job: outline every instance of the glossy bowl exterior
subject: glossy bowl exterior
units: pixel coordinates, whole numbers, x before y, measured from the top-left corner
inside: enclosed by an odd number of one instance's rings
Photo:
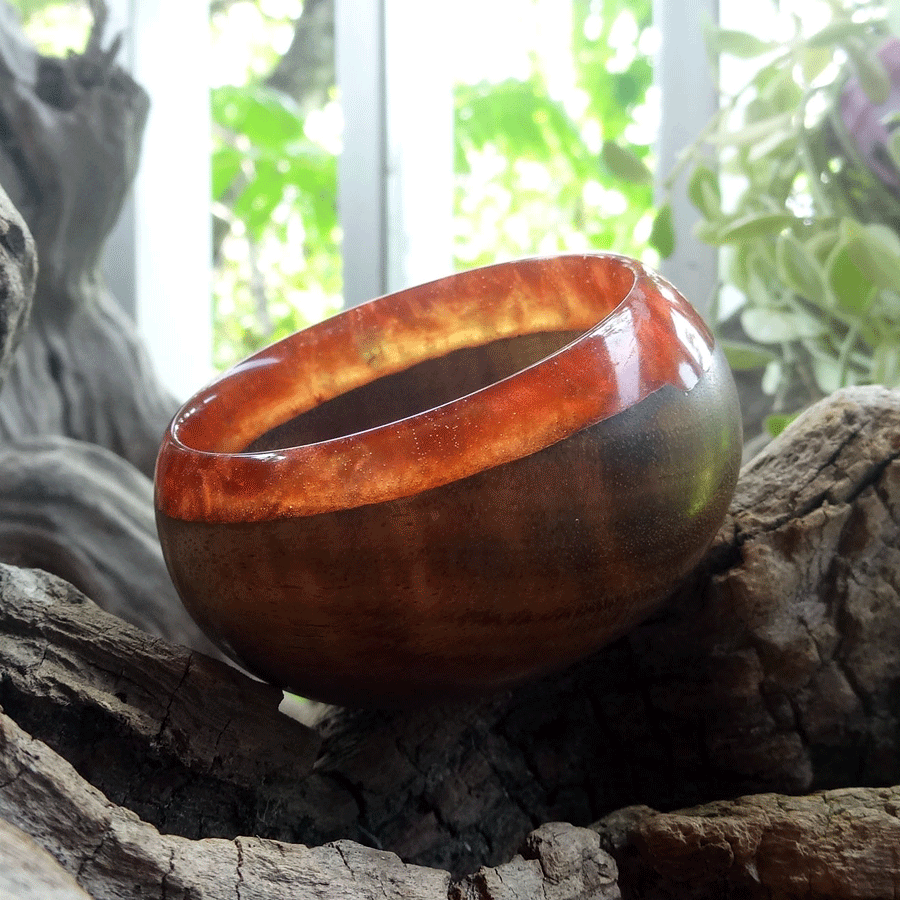
[[[741,449],[740,413],[732,376],[706,325],[674,288],[634,261],[613,254],[524,260],[473,270],[364,304],[273,345],[235,367],[189,401],[175,417],[160,450],[156,480],[157,518],[165,559],[183,602],[203,630],[236,660],[263,678],[305,696],[348,705],[401,706],[492,691],[563,666],[621,635],[655,609],[698,562],[724,518],[737,478]]]

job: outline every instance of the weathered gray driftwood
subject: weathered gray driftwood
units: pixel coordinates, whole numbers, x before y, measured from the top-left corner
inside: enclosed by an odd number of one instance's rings
[[[43,568],[66,579],[106,609],[150,633],[161,635],[175,642],[212,652],[213,648],[183,610],[167,572],[156,533],[150,480],[125,460],[103,447],[59,435],[25,438],[0,447],[0,559],[24,567]]]
[[[103,245],[116,220],[136,170],[148,102],[145,92],[115,63],[115,43],[106,49],[100,44],[105,16],[100,16],[85,52],[60,59],[40,56],[22,35],[11,7],[3,1],[0,14],[0,180],[34,236],[40,262],[31,323],[0,397],[0,435],[8,440],[37,435],[60,434],[105,446],[151,475],[162,431],[178,405],[155,378],[148,356],[131,321],[105,287],[99,266]]]
[[[383,897],[395,900],[445,900],[449,897],[483,900],[541,897],[551,900],[590,897],[599,900],[618,898],[615,863],[601,848],[597,833],[551,822],[531,835],[523,848],[524,854],[495,869],[484,869],[453,884],[447,872],[404,864],[396,855],[343,841],[313,848],[250,837],[193,841],[158,831],[127,810],[112,804],[45,745],[31,738],[7,717],[0,714],[0,815],[37,838],[68,872],[77,873],[78,882],[97,900],[128,897],[201,898],[205,900],[231,900],[236,897],[271,898],[297,897],[354,900]],[[49,867],[51,874],[38,879],[9,881],[32,892],[15,894],[17,900],[48,900],[47,882],[51,876],[64,883],[64,874],[52,870],[44,854],[7,825],[4,832],[17,840],[16,849],[27,854],[30,870]],[[65,899],[82,897],[67,883]],[[0,831],[0,863],[3,859],[4,831]]]
[[[150,472],[163,428],[176,405],[157,384],[135,330],[103,286],[99,273],[100,251],[134,173],[146,105],[142,90],[113,65],[112,54],[100,49],[98,28],[85,54],[58,61],[41,57],[25,42],[6,3],[0,6],[0,180],[14,194],[19,210],[0,188],[0,379],[4,379],[0,407],[0,560],[54,571],[78,586],[104,607],[151,632],[210,651],[211,647],[181,608],[165,569],[156,535],[149,478],[128,462]]]
[[[672,813],[659,813],[645,807],[629,807],[596,824],[605,846],[613,850],[620,862],[622,883],[629,885],[629,896],[650,900],[683,896],[698,900],[718,900],[725,897],[759,900],[771,898],[845,898],[877,900],[900,894],[900,870],[895,862],[900,841],[900,787],[876,789],[840,789],[799,797],[765,794],[724,801]]]
[[[644,804],[663,810],[750,793],[779,791],[771,803],[787,809],[784,795],[854,785],[861,804],[885,808],[879,786],[899,782],[900,729],[894,696],[900,673],[898,527],[900,488],[900,394],[872,388],[842,392],[811,410],[743,472],[730,518],[696,577],[656,619],[568,672],[479,703],[396,715],[327,710],[317,736],[277,716],[278,694],[215,662],[179,651],[114,619],[50,576],[7,568],[0,586],[5,612],[0,628],[3,677],[0,704],[19,725],[66,757],[118,807],[135,809],[150,826],[188,838],[251,835],[311,846],[344,838],[397,853],[406,863],[430,865],[459,880],[485,866],[506,865],[534,829],[551,820],[586,826],[621,807]],[[887,879],[898,865],[871,841],[842,863],[882,867]],[[265,736],[296,728],[296,758]],[[697,856],[698,879],[708,865]]]

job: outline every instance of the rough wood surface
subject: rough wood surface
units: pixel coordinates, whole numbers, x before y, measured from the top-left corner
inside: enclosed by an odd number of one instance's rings
[[[47,861],[44,849],[93,897],[191,898],[376,897],[487,900],[629,896],[840,897],[897,896],[896,788],[900,771],[900,394],[874,388],[843,391],[812,409],[744,469],[729,518],[699,570],[665,610],[621,641],[564,673],[478,703],[393,714],[324,710],[316,733],[278,713],[279,693],[222,664],[140,631],[122,619],[176,640],[199,643],[164,575],[153,534],[148,482],[129,463],[149,473],[160,432],[175,405],[156,384],[134,329],[102,287],[96,263],[134,169],[147,101],[138,87],[114,67],[95,30],[87,52],[64,61],[41,60],[4,18],[0,24],[0,178],[32,229],[41,258],[33,321],[0,398],[0,434],[11,439],[0,455],[0,557],[56,570],[123,618],[102,611],[67,582],[30,568],[0,567],[0,852],[21,854],[21,866],[0,874],[0,888],[27,900],[78,890]],[[0,196],[0,376],[27,318],[35,256],[25,227]],[[787,795],[848,786],[853,789],[802,798]],[[619,885],[604,840],[622,862]],[[712,801],[714,805],[677,814],[665,811]],[[582,827],[615,812],[596,830]]]
[[[619,807],[640,803],[667,809],[763,790],[796,793],[824,787],[891,784],[900,781],[900,723],[895,694],[900,672],[900,393],[869,387],[841,392],[812,409],[743,471],[731,514],[697,576],[655,620],[568,672],[475,707],[392,717],[336,711],[322,724],[325,743],[319,770],[340,772],[359,792],[365,830],[405,858],[460,869],[504,858],[531,827],[552,819],[585,824]]]
[[[0,559],[16,565],[44,569],[65,578],[105,609],[150,633],[215,654],[211,643],[201,633],[182,606],[166,570],[156,532],[150,480],[122,458],[99,446],[58,435],[21,439],[12,445],[0,446]]]
[[[21,830],[0,819],[0,900],[26,900],[33,897],[42,900],[90,900],[90,896],[82,890],[75,879],[52,856]]]
[[[118,801],[167,829],[198,836],[246,831],[248,805],[254,807],[262,820],[267,806],[309,774],[321,743],[316,733],[278,711],[282,692],[246,677],[225,664],[146,635],[101,610],[65,582],[41,572],[0,565],[0,634],[0,706],[31,733],[43,733],[88,779],[116,796]]]
[[[877,789],[840,789],[801,797],[761,794],[665,814],[641,806],[622,810],[596,825],[605,846],[614,849],[631,900],[658,900],[675,897],[690,897],[694,900],[769,900],[773,898],[850,898],[854,900],[878,900],[900,896],[900,787]]]
[[[6,376],[13,361],[14,354],[20,343],[27,327],[31,311],[37,272],[37,261],[34,241],[23,219],[4,190],[0,186],[0,385]]]
[[[47,849],[95,900],[135,897],[202,900],[233,900],[239,898],[319,897],[352,900],[379,897],[407,900],[446,897],[449,879],[446,873],[423,871],[404,865],[397,857],[345,842],[321,848],[296,847],[250,837],[195,841],[161,833],[129,811],[111,803],[44,744],[28,736],[7,717],[0,714],[0,816],[32,836]],[[44,894],[30,894],[17,900],[44,900]]]
[[[485,866],[505,866],[532,830],[552,820],[584,826],[619,808],[641,803],[664,810],[756,792],[802,793],[815,788],[900,783],[900,726],[895,698],[900,675],[900,532],[900,393],[871,388],[843,391],[811,410],[744,470],[729,519],[696,577],[655,620],[571,670],[480,703],[393,715],[327,709],[319,729],[323,746],[313,767],[272,771],[272,749],[259,748],[259,735],[271,731],[277,693],[245,715],[243,695],[254,683],[230,669],[182,653],[162,666],[172,648],[108,617],[55,578],[6,569],[0,590],[4,599],[0,649],[11,648],[3,666],[1,702],[10,717],[65,756],[115,804],[136,809],[151,826],[192,838],[249,834],[308,846],[346,838],[396,853],[407,863],[434,865],[458,879]],[[194,726],[199,706],[212,706],[208,736],[223,726],[215,707],[222,690],[228,691],[234,743],[257,761],[210,754],[211,739]],[[198,676],[178,688],[178,679],[186,670]]]
[[[5,715],[0,714],[0,818],[34,836],[95,900],[141,897],[163,900],[282,900],[289,897],[339,900],[509,900],[542,896],[545,900],[618,899],[615,861],[600,848],[600,837],[593,831],[551,822],[529,836],[521,855],[494,869],[484,869],[455,883],[447,872],[408,865],[393,854],[343,840],[313,848],[250,837],[196,841],[161,833],[129,811],[113,804],[78,775],[72,767],[41,742],[30,737]],[[23,892],[15,894],[16,900],[48,900],[52,895],[22,879]],[[43,852],[29,853],[30,869],[47,862]],[[66,900],[85,895],[63,894]]]
[[[4,1],[0,9],[0,180],[34,235],[40,261],[32,319],[0,397],[0,435],[8,440],[37,435],[59,434],[103,445],[151,475],[161,435],[177,404],[156,379],[134,325],[105,287],[99,266],[103,245],[117,218],[137,166],[148,102],[145,92],[114,63],[115,45],[101,47],[102,17],[84,53],[60,59],[39,56],[22,34],[12,8]]]

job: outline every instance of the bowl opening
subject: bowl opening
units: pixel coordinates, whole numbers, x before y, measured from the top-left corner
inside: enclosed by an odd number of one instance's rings
[[[555,353],[584,333],[583,329],[533,333],[502,338],[477,346],[460,348],[444,355],[419,362],[404,370],[383,376],[332,398],[270,429],[247,445],[243,452],[271,451],[325,441],[364,431],[407,418],[466,396],[513,375]]]
[[[194,452],[221,454],[252,454],[313,445],[358,434],[449,404],[529,369],[595,329],[626,301],[637,280],[636,263],[613,255],[574,255],[555,258],[522,260],[467,271],[370,301],[290,336],[238,364],[189,401],[172,422],[173,441]]]

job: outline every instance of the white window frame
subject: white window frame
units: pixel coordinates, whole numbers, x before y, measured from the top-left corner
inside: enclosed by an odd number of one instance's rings
[[[337,77],[344,109],[344,149],[339,164],[339,213],[343,236],[344,306],[351,306],[393,290],[438,277],[451,271],[453,165],[452,88],[442,52],[442,17],[453,16],[453,4],[413,0],[336,0]],[[107,248],[105,268],[111,290],[134,315],[163,382],[179,397],[186,398],[211,376],[212,334],[210,280],[211,245],[209,204],[210,128],[206,57],[209,39],[208,3],[173,0],[109,0],[112,29],[124,31],[123,63],[150,94],[152,106],[136,183]],[[657,150],[659,173],[670,172],[681,149],[697,135],[716,107],[716,95],[702,38],[702,18],[718,21],[718,0],[654,0],[654,18],[662,36],[656,80],[661,93],[662,115]],[[672,192],[674,224],[679,238],[676,252],[660,268],[701,311],[707,311],[717,280],[716,253],[690,235],[697,216],[680,188]]]
[[[207,54],[209,45],[208,3],[177,0],[108,0],[109,22],[107,41],[117,32],[124,34],[120,62],[149,94],[151,103],[136,180],[104,253],[104,271],[111,291],[134,317],[161,380],[179,399],[186,399],[212,376],[210,172],[210,122]]]

